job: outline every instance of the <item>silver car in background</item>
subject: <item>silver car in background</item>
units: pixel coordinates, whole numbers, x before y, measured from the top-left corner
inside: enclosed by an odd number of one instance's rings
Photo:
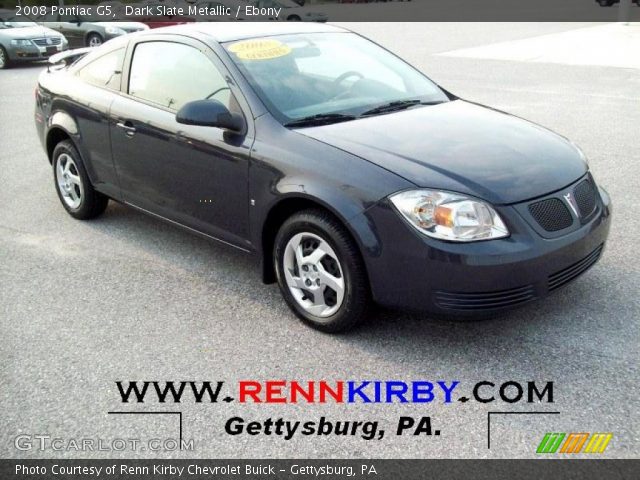
[[[109,40],[129,33],[136,32],[148,29],[148,26],[140,22],[124,21],[95,21],[96,17],[91,18],[80,15],[70,15],[63,13],[51,12],[43,16],[37,18],[38,23],[61,33],[66,37],[73,48],[84,47],[96,47]]]
[[[14,11],[0,10],[0,69],[4,69],[15,63],[43,60],[68,48],[68,42],[63,35],[49,28],[44,27],[30,21],[23,21],[25,17],[15,17]]]

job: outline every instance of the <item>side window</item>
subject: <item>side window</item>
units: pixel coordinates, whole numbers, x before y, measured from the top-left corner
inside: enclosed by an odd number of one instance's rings
[[[79,76],[88,83],[101,87],[117,90],[120,88],[120,83],[125,49],[123,48],[109,53],[93,61],[82,68],[79,72]]]
[[[144,100],[152,102],[175,111],[179,110],[184,104],[190,101],[206,99],[216,99],[232,110],[237,110],[235,101],[225,79],[212,62],[201,52],[193,47],[183,44],[160,41],[139,43],[134,51],[129,82],[129,94]]]

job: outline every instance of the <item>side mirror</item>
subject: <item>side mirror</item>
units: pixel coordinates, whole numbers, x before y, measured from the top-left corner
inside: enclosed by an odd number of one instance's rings
[[[240,115],[235,113],[231,113],[222,103],[216,100],[197,100],[185,104],[176,114],[176,121],[181,124],[201,126],[215,127],[239,133],[244,133],[245,129],[245,123],[244,118]]]

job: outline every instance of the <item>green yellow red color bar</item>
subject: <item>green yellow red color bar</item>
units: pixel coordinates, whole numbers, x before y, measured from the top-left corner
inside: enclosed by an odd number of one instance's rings
[[[607,447],[613,435],[612,433],[594,433],[590,435],[589,433],[546,433],[538,447],[535,453],[546,454],[560,453],[565,454],[588,453],[603,453]]]

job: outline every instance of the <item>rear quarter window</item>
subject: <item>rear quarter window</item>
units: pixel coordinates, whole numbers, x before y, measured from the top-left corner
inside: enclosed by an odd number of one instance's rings
[[[88,83],[96,86],[113,90],[119,90],[121,78],[125,49],[123,48],[108,53],[90,62],[79,70],[78,75],[81,79]]]

